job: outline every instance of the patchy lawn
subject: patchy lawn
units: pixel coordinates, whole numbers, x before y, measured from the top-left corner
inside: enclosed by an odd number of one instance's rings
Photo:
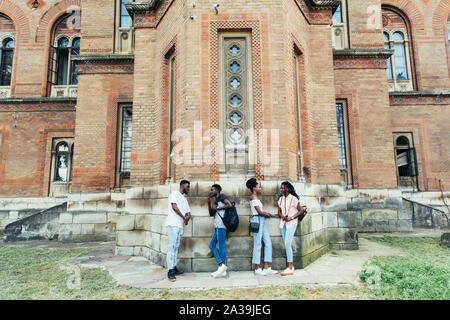
[[[406,253],[404,257],[391,256],[387,257],[375,257],[366,263],[359,275],[362,281],[367,284],[365,290],[371,298],[382,299],[432,300],[450,300],[450,248],[440,246],[439,242],[439,238],[417,237],[393,237],[386,236],[382,237],[370,237],[369,240],[398,249]]]
[[[98,248],[70,249],[41,249],[4,246],[0,245],[0,300],[33,299],[45,300],[50,299],[54,300],[65,299],[73,300],[126,299],[140,300],[138,299],[193,300],[203,299],[210,300],[239,300],[243,299],[250,300],[268,299],[291,300],[326,299],[367,299],[366,295],[360,289],[351,286],[321,287],[304,288],[299,286],[283,287],[271,287],[222,290],[224,289],[198,290],[140,289],[116,285],[112,277],[105,270],[81,268],[81,289],[68,289],[67,282],[72,275],[60,267],[68,265],[63,262],[69,259],[87,255]]]
[[[90,300],[111,299],[196,300],[200,299],[213,300],[239,300],[243,299],[260,300],[270,299],[289,300],[329,299],[333,300],[360,299],[417,299],[450,300],[450,249],[439,246],[439,238],[385,237],[367,237],[368,239],[397,249],[405,253],[405,256],[374,257],[366,263],[359,275],[364,284],[360,287],[347,286],[313,287],[292,286],[288,287],[270,287],[226,290],[220,289],[203,290],[149,289],[140,289],[117,285],[108,272],[100,269],[81,268],[80,289],[69,289],[71,274],[63,269],[68,259],[87,255],[100,248],[63,248],[45,249],[0,245],[0,300],[33,299],[47,299]]]

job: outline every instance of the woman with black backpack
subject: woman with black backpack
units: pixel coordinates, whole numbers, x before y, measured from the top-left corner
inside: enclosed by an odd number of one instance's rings
[[[273,275],[279,273],[276,271],[271,269],[268,264],[272,262],[272,245],[270,235],[264,219],[277,216],[263,211],[263,205],[259,198],[261,191],[261,187],[255,178],[252,178],[247,181],[246,186],[252,193],[250,200],[250,206],[252,214],[253,215],[250,221],[250,230],[253,234],[254,241],[252,262],[255,266],[255,275]],[[264,270],[260,269],[261,252],[262,242],[264,242]]]

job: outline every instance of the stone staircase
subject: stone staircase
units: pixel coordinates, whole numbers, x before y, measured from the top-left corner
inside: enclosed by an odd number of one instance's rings
[[[7,225],[4,230],[5,236],[5,241],[46,240],[57,239],[59,230],[59,215],[67,210],[67,202],[47,209],[41,210],[37,213],[32,214],[29,216],[18,220]]]
[[[450,229],[450,219],[447,213],[434,207],[404,198],[403,198],[405,207],[412,211],[413,223],[413,228],[420,228],[443,229]]]

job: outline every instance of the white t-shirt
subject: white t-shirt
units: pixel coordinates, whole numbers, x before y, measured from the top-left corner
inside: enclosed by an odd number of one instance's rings
[[[183,194],[178,191],[174,191],[169,195],[168,211],[168,215],[166,221],[166,226],[173,226],[183,228],[184,224],[184,220],[175,212],[172,207],[172,203],[176,203],[180,211],[184,216],[191,211],[187,200]]]
[[[263,210],[263,205],[261,201],[259,200],[252,200],[251,199],[250,204],[251,211],[253,215],[254,216],[258,215],[258,213],[256,209],[255,210],[255,206],[258,206],[262,212]]]

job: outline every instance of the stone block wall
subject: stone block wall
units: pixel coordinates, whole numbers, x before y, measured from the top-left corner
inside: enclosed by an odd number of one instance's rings
[[[4,229],[7,225],[16,221],[22,219],[26,218],[43,210],[63,203],[66,200],[62,198],[0,198],[0,233],[3,233]]]
[[[411,232],[413,228],[413,216],[411,207],[404,203],[401,189],[362,189],[346,190],[340,185],[316,185],[300,183],[293,183],[303,205],[308,205],[309,213],[299,225],[293,243],[294,259],[296,268],[303,268],[329,250],[358,250],[358,232]],[[171,191],[179,189],[178,184],[146,188],[142,187],[126,190],[125,214],[118,217],[117,226],[116,255],[137,255],[144,256],[163,267],[166,263],[167,239],[165,224],[168,207],[168,197]],[[216,267],[216,263],[209,249],[209,245],[213,230],[213,218],[209,216],[206,201],[212,182],[193,182],[188,198],[193,216],[188,226],[185,227],[179,251],[179,265],[188,271],[213,271]],[[240,226],[227,240],[227,255],[229,267],[233,270],[252,270],[251,259],[253,247],[253,240],[248,231],[250,217],[249,192],[245,188],[243,183],[220,182],[224,193],[235,202],[240,218]],[[271,237],[273,249],[273,267],[280,269],[285,267],[285,250],[280,231],[278,217],[266,220]],[[276,203],[280,193],[279,189],[280,181],[262,181],[262,201],[266,211],[277,214]]]
[[[125,193],[95,193],[87,194],[75,193],[68,196],[68,207],[66,212],[62,213],[59,217],[59,241],[68,242],[103,241],[114,241],[116,238],[116,225],[118,216],[122,213],[124,205]]]

